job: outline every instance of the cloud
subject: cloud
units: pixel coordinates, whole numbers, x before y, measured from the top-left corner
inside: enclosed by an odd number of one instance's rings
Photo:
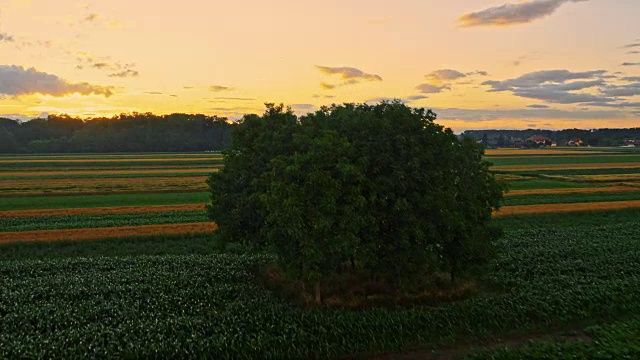
[[[341,86],[352,85],[365,81],[370,82],[379,82],[383,81],[382,77],[378,75],[366,73],[356,68],[350,67],[328,67],[315,65],[316,67],[321,73],[333,76],[337,75],[342,81],[341,83],[335,84],[324,82],[320,84],[321,88],[327,90],[331,90]]]
[[[416,100],[427,99],[428,97],[429,96],[422,95],[414,95],[412,96],[405,97],[407,98],[405,99],[409,101],[407,102],[418,101]]]
[[[213,86],[209,86],[209,91],[212,92],[219,92],[230,91],[234,90],[234,88],[225,86],[215,85],[211,85]]]
[[[122,78],[131,77],[135,77],[139,76],[139,72],[135,70],[133,70],[128,69],[120,72],[112,73],[107,76],[112,77],[118,77]]]
[[[214,99],[222,100],[226,100],[245,101],[252,101],[257,100],[256,98],[252,98],[236,97],[216,97]]]
[[[640,51],[630,51],[628,52],[626,53],[628,54],[640,54]]]
[[[544,84],[545,83],[564,83],[570,80],[587,79],[600,78],[606,74],[606,70],[601,70],[582,72],[573,72],[566,70],[544,70],[525,74],[517,78],[501,81],[486,81],[481,84],[492,86],[492,92],[496,92],[514,90],[520,88],[529,88]]]
[[[102,71],[107,72],[109,77],[121,77],[119,78],[135,77],[140,76],[139,72],[135,70],[136,64],[132,63],[121,63],[113,60],[109,57],[94,57],[91,53],[81,51],[77,53],[77,62],[76,69],[81,70],[87,68],[96,69]]]
[[[0,42],[14,42],[15,40],[13,36],[9,34],[5,33],[0,33]]]
[[[616,86],[617,85],[609,85],[600,90],[601,92],[607,96],[616,97],[623,97],[640,96],[640,82],[639,82],[629,84]]]
[[[327,99],[334,98],[336,97],[333,95],[326,95],[318,94],[314,94],[313,93],[312,98],[323,98]]]
[[[479,70],[471,72],[464,73],[460,71],[452,69],[440,69],[442,70],[437,70],[425,75],[425,78],[432,83],[437,85],[458,80],[464,78],[477,75],[482,76],[487,76],[490,74],[488,72]]]
[[[550,106],[539,104],[531,104],[533,105],[528,105],[527,108],[538,109],[548,109],[549,107]]]
[[[83,20],[86,22],[92,22],[96,20],[99,16],[99,15],[95,13],[90,13],[92,14],[88,14]]]
[[[566,3],[589,1],[587,0],[533,0],[517,3],[512,3],[466,14],[459,18],[458,22],[461,27],[494,26],[508,26],[529,23],[550,15],[557,11],[560,7]]]
[[[624,66],[640,66],[640,62],[625,62],[620,65]]]
[[[427,83],[426,83],[418,85],[414,88],[423,94],[430,94],[441,93],[442,91],[450,89],[450,86],[447,85],[439,86]]]
[[[623,46],[623,48],[628,48],[626,49],[640,47],[640,42],[636,43],[633,43]]]
[[[467,76],[467,74],[461,72],[456,70],[450,69],[444,69],[440,70],[437,70],[425,76],[428,80],[441,82],[450,81],[456,80]]]
[[[90,84],[85,82],[81,83],[73,83],[58,77],[58,76],[39,71],[34,68],[25,68],[21,66],[11,65],[0,65],[0,95],[6,95],[15,96],[35,94],[49,95],[56,97],[62,97],[71,94],[91,95],[92,94],[108,97],[112,95],[112,88]]]
[[[292,104],[291,106],[294,110],[305,111],[314,111],[316,108],[316,106],[312,104]]]
[[[323,81],[320,85],[321,88],[326,90],[330,90],[334,89],[339,86],[337,85],[335,85],[324,82]]]
[[[628,82],[640,82],[640,76],[634,76],[632,77],[624,77],[620,79],[620,80]]]
[[[364,72],[356,68],[350,67],[334,67],[316,66],[322,73],[330,75],[339,75],[344,81],[354,80],[358,82],[362,80],[363,81],[383,81],[382,77],[378,75],[370,74]]]
[[[620,79],[631,83],[620,85],[608,83],[609,79],[618,79],[614,76],[609,76],[605,71],[601,70],[582,72],[571,72],[567,70],[549,70],[525,74],[517,78],[503,81],[486,81],[481,85],[490,86],[490,92],[510,92],[517,97],[540,100],[547,103],[568,104],[580,104],[584,106],[595,106],[625,109],[637,107],[637,103],[625,101],[621,98],[627,97],[640,96],[640,82],[638,77],[628,77]],[[542,109],[539,105],[529,106],[529,108]]]
[[[152,95],[165,95],[164,93],[160,92],[150,91],[152,92],[143,92],[143,94]]]
[[[617,110],[597,110],[575,111],[552,109],[496,109],[492,110],[488,109],[471,109],[449,108],[444,108],[440,109],[433,109],[440,120],[461,120],[471,122],[489,121],[499,119],[571,119],[578,120],[625,118],[627,113]]]

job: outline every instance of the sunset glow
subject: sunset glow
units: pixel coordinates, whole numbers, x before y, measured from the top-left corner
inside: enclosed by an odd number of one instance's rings
[[[332,103],[375,101],[398,98],[413,106],[434,109],[442,124],[457,130],[488,128],[560,128],[631,127],[640,125],[640,3],[636,0],[533,0],[510,3],[515,0],[402,0],[394,2],[353,0],[303,1],[281,0],[268,1],[240,0],[231,2],[188,0],[178,2],[154,1],[0,0],[0,117],[26,119],[49,113],[64,113],[82,117],[109,116],[125,112],[194,113],[240,118],[244,113],[261,113],[265,102],[283,102],[302,114]]]

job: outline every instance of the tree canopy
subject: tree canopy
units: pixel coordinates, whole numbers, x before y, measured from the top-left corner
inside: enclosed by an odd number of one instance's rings
[[[358,104],[333,105],[299,118],[283,106],[269,105],[262,116],[247,116],[234,128],[232,145],[225,153],[225,167],[208,180],[213,202],[207,207],[211,218],[218,223],[220,236],[225,240],[268,247],[278,254],[282,268],[292,277],[316,284],[317,301],[321,284],[346,270],[384,280],[398,287],[403,287],[417,278],[447,271],[452,279],[489,259],[496,234],[490,227],[492,211],[499,207],[504,188],[489,171],[489,164],[483,160],[483,148],[470,138],[459,139],[451,131],[435,123],[436,116],[432,111],[411,108],[399,102],[384,102],[376,105]]]
[[[8,145],[0,145],[0,152],[62,153],[75,152],[91,153],[96,152],[165,152],[222,150],[228,146],[231,140],[230,133],[231,124],[224,118],[213,116],[181,114],[161,115],[135,113],[116,116],[112,118],[97,118],[85,120],[64,115],[51,115],[46,118],[35,119],[22,123],[8,119],[0,119],[0,142],[6,139]]]

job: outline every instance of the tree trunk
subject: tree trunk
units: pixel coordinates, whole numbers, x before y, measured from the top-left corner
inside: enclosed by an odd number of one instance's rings
[[[318,305],[322,304],[321,290],[321,286],[320,281],[316,281],[315,286],[315,301]]]

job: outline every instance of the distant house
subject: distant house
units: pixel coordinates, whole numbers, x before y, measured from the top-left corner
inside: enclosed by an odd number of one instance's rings
[[[634,146],[635,147],[640,147],[640,140],[629,139],[625,139],[624,142],[624,146],[630,147]]]
[[[545,136],[537,135],[530,137],[526,139],[525,143],[533,144],[537,146],[550,146],[552,143],[551,139]]]
[[[583,140],[582,140],[579,138],[573,138],[567,142],[567,146],[583,146],[584,144]]]

